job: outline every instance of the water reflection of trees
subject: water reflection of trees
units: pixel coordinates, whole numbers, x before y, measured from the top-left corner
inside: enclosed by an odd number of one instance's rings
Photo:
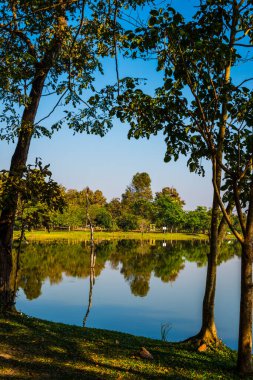
[[[94,241],[92,239],[90,250],[90,267],[89,286],[89,291],[88,304],[87,309],[85,315],[83,319],[83,327],[85,327],[87,322],[88,317],[91,309],[92,303],[93,291],[93,287],[95,284],[95,271],[96,257]]]
[[[203,266],[207,264],[208,245],[197,241],[189,242],[167,242],[165,247],[160,240],[150,245],[150,241],[122,240],[120,241],[104,241],[97,243],[95,248],[96,258],[96,277],[99,276],[105,267],[106,262],[109,261],[112,268],[120,268],[121,273],[129,284],[133,294],[137,296],[144,296],[148,294],[152,274],[164,282],[174,282],[178,276],[180,271],[184,269],[186,261],[195,262],[199,266]],[[16,275],[16,280],[12,279],[12,286],[22,288],[27,298],[31,300],[38,297],[41,293],[41,289],[43,282],[47,279],[53,284],[61,282],[64,275],[82,278],[86,278],[90,277],[90,246],[88,242],[72,244],[68,244],[64,243],[37,243],[29,244],[20,255],[20,268]],[[236,244],[232,242],[231,244],[225,244],[219,258],[219,263],[226,261],[232,257],[237,253],[237,248]]]

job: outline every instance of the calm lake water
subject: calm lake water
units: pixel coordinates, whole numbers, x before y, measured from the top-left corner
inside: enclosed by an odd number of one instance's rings
[[[200,327],[202,302],[205,282],[208,244],[195,241],[186,242],[122,240],[118,241],[103,241],[96,244],[94,257],[88,242],[76,243],[59,242],[43,244],[35,243],[28,245],[21,254],[21,263],[17,278],[18,291],[16,301],[17,309],[29,315],[45,319],[69,324],[82,325],[85,317],[86,326],[119,331],[161,339],[161,324],[169,324],[168,340],[175,341],[181,340],[197,333]],[[224,246],[220,260],[218,271],[216,306],[216,319],[219,335],[227,345],[233,348],[237,347],[239,303],[240,259],[237,255],[241,250],[231,241]]]

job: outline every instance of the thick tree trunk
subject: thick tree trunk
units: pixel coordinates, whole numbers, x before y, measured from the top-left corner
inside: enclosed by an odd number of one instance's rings
[[[210,241],[210,250],[208,255],[208,259],[205,292],[202,307],[202,321],[201,328],[198,334],[194,336],[187,339],[189,341],[197,342],[197,344],[204,343],[209,344],[213,344],[218,341],[218,337],[215,322],[214,308],[215,302],[216,279],[217,265],[217,259],[219,252],[220,245],[219,236],[219,207],[215,193],[214,192],[213,199],[212,218],[211,222]]]
[[[59,0],[59,14],[55,26],[55,36],[49,43],[45,51],[43,59],[35,64],[35,75],[31,87],[31,91],[29,95],[29,102],[24,111],[21,122],[17,145],[14,153],[12,159],[9,172],[9,185],[14,181],[14,186],[8,186],[4,194],[5,202],[0,219],[0,256],[1,260],[0,277],[0,288],[6,281],[10,274],[12,265],[11,256],[13,234],[13,230],[18,199],[18,191],[15,186],[15,180],[21,179],[25,168],[31,141],[34,131],[34,123],[41,97],[45,81],[48,74],[57,59],[62,47],[62,43],[65,37],[65,30],[67,23],[65,15],[67,6],[63,0]]]
[[[13,295],[10,285],[10,281],[12,266],[12,262],[11,253],[8,251],[0,250],[0,311],[3,311],[12,307],[12,303]]]
[[[252,265],[253,245],[253,241],[249,242],[245,241],[242,245],[241,272],[241,289],[240,312],[239,341],[238,344],[238,354],[237,367],[240,373],[245,374],[249,373],[253,371],[252,364],[252,311],[253,303],[252,298],[253,294],[252,289]]]
[[[3,272],[4,274],[5,281],[1,287],[0,290],[0,310],[3,312],[11,310],[15,310],[15,300],[17,288],[17,281],[19,269],[20,250],[20,246],[18,249],[13,251],[12,254],[12,269],[10,272],[11,265],[8,265],[8,268],[4,268]],[[8,261],[4,258],[4,263]],[[2,269],[3,267],[1,264],[0,268]]]

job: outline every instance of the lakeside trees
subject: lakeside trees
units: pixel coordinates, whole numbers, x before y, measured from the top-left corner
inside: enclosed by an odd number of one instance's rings
[[[129,91],[122,101],[124,112],[134,109],[135,121],[131,120],[130,134],[136,137],[155,133],[159,130],[164,130],[167,144],[166,159],[177,158],[181,153],[189,156],[188,164],[191,171],[204,172],[200,159],[205,158],[212,163],[214,193],[213,198],[209,259],[207,274],[206,291],[203,303],[203,320],[201,330],[197,337],[207,341],[217,340],[217,335],[214,318],[214,303],[217,259],[222,238],[225,219],[242,247],[241,294],[240,321],[238,355],[238,369],[244,373],[252,372],[252,243],[253,239],[252,134],[252,91],[248,84],[252,79],[249,74],[240,83],[233,73],[233,68],[244,60],[247,53],[246,49],[252,46],[252,34],[251,19],[253,10],[251,1],[223,1],[210,0],[201,2],[199,8],[192,21],[186,22],[182,16],[170,7],[165,10],[151,12],[149,27],[141,29],[138,37],[133,36],[131,43],[139,45],[139,50],[144,56],[147,48],[157,50],[158,69],[164,72],[164,85],[156,90],[155,98],[143,94],[141,90]],[[232,226],[230,214],[234,206],[240,223],[239,232]],[[144,111],[143,100],[148,107],[147,117],[142,117]],[[219,207],[224,214],[220,225],[219,221]],[[153,120],[152,126],[146,120]],[[225,194],[221,195],[221,190],[225,190]]]
[[[88,208],[90,217],[94,226],[104,229],[111,230],[121,230],[128,231],[132,230],[149,231],[151,227],[161,231],[164,226],[170,232],[178,232],[183,231],[193,233],[208,233],[210,226],[210,211],[206,207],[198,206],[196,210],[188,211],[183,209],[184,202],[181,198],[176,189],[172,187],[166,187],[156,194],[154,198],[151,190],[151,179],[148,173],[136,173],[133,177],[131,183],[126,189],[121,198],[114,198],[108,203],[101,190],[94,191],[87,187],[80,191],[73,189],[67,190],[61,189],[64,201],[66,205],[63,212],[50,212],[50,226],[75,229],[79,227],[83,228],[87,226],[87,219],[86,215],[87,205],[87,195],[88,197]],[[41,227],[40,223],[35,223],[33,227]],[[133,185],[136,181],[139,184]]]
[[[158,50],[158,70],[164,71],[163,86],[157,89],[155,98],[134,89],[133,81],[127,80],[127,91],[118,97],[119,104],[116,113],[121,119],[131,121],[130,135],[135,137],[146,136],[164,129],[167,145],[166,159],[184,154],[189,156],[188,164],[191,170],[203,173],[202,158],[207,159],[212,163],[214,192],[211,219],[210,248],[205,295],[203,303],[203,319],[198,338],[210,342],[218,340],[214,318],[214,303],[217,261],[226,221],[242,246],[241,309],[238,367],[242,372],[251,372],[252,328],[252,269],[253,209],[252,154],[252,90],[245,85],[252,78],[246,78],[240,83],[233,83],[231,71],[242,57],[242,47],[252,47],[252,29],[251,24],[252,2],[229,0],[222,2],[215,0],[202,1],[193,21],[187,22],[170,7],[163,11],[152,10],[148,28],[141,28],[135,33],[129,33],[126,46],[134,51],[137,47],[143,56],[148,49]],[[2,71],[1,90],[5,111],[3,118],[8,128],[2,133],[2,138],[11,139],[17,137],[18,143],[11,163],[9,175],[10,181],[20,181],[24,173],[30,143],[33,136],[50,135],[50,131],[35,123],[36,113],[44,90],[54,90],[61,100],[79,102],[82,91],[88,87],[92,90],[91,84],[93,71],[100,67],[97,57],[105,53],[97,53],[97,20],[102,21],[106,36],[103,48],[110,46],[115,50],[115,18],[116,6],[108,21],[105,14],[108,9],[101,4],[101,9],[90,7],[97,17],[94,23],[83,18],[84,2],[79,9],[71,2],[58,1],[53,10],[49,1],[45,13],[40,14],[42,2],[36,1],[31,6],[17,2],[3,2],[1,6],[4,22],[0,29],[3,35],[1,52],[6,64]],[[139,228],[144,231],[150,223],[176,228],[198,231],[201,224],[198,219],[210,220],[206,210],[200,208],[186,215],[173,191],[163,191],[153,201],[149,189],[150,184],[146,173],[138,173],[119,202],[115,201],[111,207],[106,205],[101,194],[97,193],[94,203],[89,206],[89,212],[94,222],[107,228],[119,227],[125,230]],[[16,184],[9,186],[10,182],[4,188],[4,200],[0,221],[1,265],[1,282],[10,275],[12,232],[18,202],[18,192]],[[82,195],[78,192],[69,200],[69,225],[85,224],[85,214],[81,211]],[[82,123],[69,112],[67,118],[73,130],[103,134],[102,123],[93,124]],[[239,229],[232,224],[230,214],[235,204]],[[74,26],[75,10],[80,14],[80,25]],[[4,33],[9,36],[11,43],[5,45]],[[89,40],[80,45],[82,39],[77,38],[79,34]],[[15,109],[18,104],[21,108],[20,118]],[[90,116],[89,108],[81,116]],[[222,172],[226,173],[222,188]],[[66,75],[68,80],[62,82],[62,75]],[[83,56],[88,59],[83,66]],[[184,96],[186,88],[190,96]],[[220,208],[224,215],[220,219]],[[106,127],[111,125],[107,118]],[[72,76],[77,78],[74,85]],[[221,188],[226,192],[221,196]],[[54,129],[61,127],[59,122]]]
[[[247,62],[248,49],[252,47],[252,2],[245,0],[210,0],[199,2],[197,11],[190,21],[186,21],[183,16],[170,6],[165,9],[151,10],[148,25],[136,29],[134,33],[130,30],[126,43],[132,50],[132,56],[147,59],[153,54],[157,60],[157,70],[163,74],[163,84],[155,90],[154,96],[144,93],[141,88],[136,88],[137,82],[126,79],[122,94],[117,97],[118,105],[110,112],[124,122],[129,122],[130,126],[129,137],[148,137],[153,134],[163,131],[167,145],[165,160],[178,159],[181,154],[187,156],[189,169],[204,175],[203,159],[208,160],[212,166],[213,198],[210,238],[210,251],[207,271],[205,296],[203,301],[202,326],[195,338],[210,343],[218,341],[214,317],[214,304],[217,261],[226,223],[230,226],[231,230],[241,244],[243,255],[242,262],[241,289],[240,334],[238,352],[238,368],[242,373],[252,372],[252,245],[253,238],[252,143],[252,90],[250,86],[252,79],[248,72],[240,82],[235,74],[237,65]],[[231,221],[231,212],[235,208],[239,224],[239,231],[234,228]],[[220,220],[220,210],[224,217]]]
[[[103,136],[112,125],[109,119],[104,124],[99,116],[93,113],[83,97],[84,94],[94,92],[94,77],[96,72],[103,73],[101,61],[103,57],[117,55],[117,44],[123,33],[123,27],[120,23],[120,16],[121,10],[129,7],[133,9],[142,4],[143,0],[107,2],[92,0],[85,1],[61,0],[40,0],[24,2],[18,0],[10,1],[1,1],[0,8],[1,17],[0,28],[0,97],[3,110],[1,117],[2,126],[0,130],[0,138],[9,141],[15,141],[16,145],[10,164],[9,178],[12,183],[21,179],[26,168],[28,155],[32,139],[36,137],[45,136],[49,137],[65,123],[75,132],[82,132],[91,133]],[[10,276],[11,268],[11,256],[13,229],[18,201],[18,192],[16,186],[10,186],[4,186],[4,195],[5,201],[2,206],[0,220],[0,265],[2,269],[0,273],[0,288]],[[60,104],[65,106],[65,116],[49,128],[43,123]],[[37,113],[44,97],[52,97],[54,104],[53,108],[41,120],[37,120]],[[80,108],[77,112],[71,109]]]

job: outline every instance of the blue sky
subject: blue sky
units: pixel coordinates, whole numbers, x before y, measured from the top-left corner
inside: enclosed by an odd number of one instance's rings
[[[180,158],[177,163],[164,163],[165,145],[162,134],[147,140],[127,140],[128,127],[116,121],[112,130],[103,138],[86,134],[73,136],[72,132],[65,128],[55,134],[51,140],[44,138],[32,141],[28,162],[33,163],[36,157],[41,157],[44,164],[50,164],[54,179],[67,188],[75,188],[79,190],[87,186],[93,189],[101,189],[108,200],[114,197],[120,197],[136,172],[148,172],[152,180],[152,188],[154,192],[159,191],[166,186],[174,186],[186,203],[186,209],[192,209],[199,205],[211,206],[212,190],[210,168],[206,165],[207,173],[205,178],[189,172],[186,166],[186,158]],[[121,77],[130,75],[138,77],[144,77],[148,79],[147,91],[151,92],[160,83],[160,75],[155,71],[155,61],[148,62],[124,60],[120,59],[119,68]],[[0,146],[0,155],[1,169],[8,169],[14,146],[1,141]],[[103,78],[99,77],[98,81],[101,86],[107,83],[115,83],[115,62],[107,60],[104,65],[105,74]],[[188,17],[192,11],[195,1],[185,0],[174,0],[171,4]],[[38,115],[38,120],[49,112],[54,105],[54,99],[48,99],[41,104]],[[58,119],[62,110],[57,110],[51,119],[46,120],[47,125]],[[243,78],[243,74],[237,74]],[[162,1],[161,6],[166,4]]]

